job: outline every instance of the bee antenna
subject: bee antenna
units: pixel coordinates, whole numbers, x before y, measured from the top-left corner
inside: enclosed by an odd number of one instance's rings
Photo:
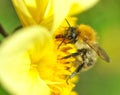
[[[65,40],[66,38],[68,33],[67,33],[61,43],[59,44],[58,48],[59,50],[59,48]],[[66,18],[65,19],[65,20],[67,23],[69,27],[70,30],[71,26]]]
[[[66,35],[60,44],[59,43],[58,50],[59,48],[65,40],[67,35]],[[67,19],[65,17],[65,20],[69,26],[70,29],[71,27]]]
[[[71,26],[67,19],[65,17],[65,20],[69,26],[70,28]]]

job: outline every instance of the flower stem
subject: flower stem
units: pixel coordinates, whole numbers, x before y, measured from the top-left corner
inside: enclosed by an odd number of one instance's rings
[[[0,23],[0,32],[4,37],[8,37],[9,35],[4,29]]]

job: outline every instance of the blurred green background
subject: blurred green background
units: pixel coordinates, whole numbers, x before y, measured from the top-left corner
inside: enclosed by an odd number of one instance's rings
[[[95,6],[87,11],[86,11],[79,15],[79,19],[78,23],[80,24],[81,23],[87,24],[93,27],[98,33],[100,46],[104,48],[107,52],[109,55],[111,59],[111,62],[109,63],[105,63],[103,60],[99,59],[98,58],[98,62],[93,68],[86,72],[81,73],[80,76],[80,80],[77,84],[75,89],[78,93],[79,91],[79,95],[120,95],[120,41],[120,17],[120,0],[100,0],[100,2]],[[20,25],[20,23],[15,12],[14,8],[12,7],[11,0],[0,0],[0,23],[2,24],[6,31],[12,32],[14,29]],[[1,86],[0,91],[0,95],[9,95]],[[0,36],[1,39],[3,37],[1,36]]]

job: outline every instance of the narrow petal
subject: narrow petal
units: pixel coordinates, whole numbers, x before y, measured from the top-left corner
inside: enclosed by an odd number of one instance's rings
[[[12,0],[14,6],[19,17],[21,21],[24,26],[36,24],[38,24],[42,21],[40,20],[43,20],[44,16],[46,11],[45,11],[47,7],[48,3],[48,0],[19,0],[15,1],[17,0]]]
[[[32,16],[38,24],[42,21],[40,20],[43,20],[46,10],[46,9],[48,5],[48,1],[50,0],[24,0],[25,3],[27,8],[28,8],[29,11]]]
[[[94,5],[99,1],[97,0],[54,0],[53,4],[54,8],[53,11],[54,9],[54,15],[53,30],[52,28],[53,31],[57,29],[59,25],[63,22],[64,19],[68,16],[74,15],[88,9]]]
[[[68,0],[54,0],[53,4],[54,8],[53,11],[54,9],[54,18],[53,27],[52,31],[56,30],[58,27],[60,25],[67,15],[69,11],[70,5],[70,4]]]
[[[18,95],[50,95],[50,90],[49,88],[39,75],[39,74],[36,69],[31,67],[32,62],[36,62],[37,60],[42,58],[45,54],[51,50],[52,45],[51,36],[50,36],[48,31],[42,27],[38,26],[32,26],[27,28],[19,30],[17,33],[7,39],[1,44],[0,51],[0,79],[2,84],[7,90],[11,92],[11,94]],[[37,59],[34,59],[35,58]]]
[[[21,21],[24,27],[25,26],[35,24],[36,24],[35,20],[34,19],[30,13],[29,12],[24,2],[22,1],[24,0],[19,0],[15,1],[17,0],[12,0],[13,4],[15,8],[19,18]]]
[[[40,25],[44,26],[49,30],[51,30],[53,23],[54,18],[53,7],[53,3],[54,1],[53,0],[49,0],[48,5],[45,11],[44,17],[40,24]]]
[[[73,4],[71,7],[69,14],[70,15],[74,15],[82,12],[94,6],[99,0],[71,0],[71,4]]]

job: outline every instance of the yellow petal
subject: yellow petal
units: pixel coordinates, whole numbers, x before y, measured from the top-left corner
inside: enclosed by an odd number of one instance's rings
[[[99,1],[97,0],[54,0],[53,4],[54,8],[54,17],[53,28],[52,29],[54,33],[54,29],[55,31],[58,27],[63,21],[67,16],[76,15],[74,14],[79,13],[83,11],[88,9],[94,5]]]
[[[44,17],[46,10],[46,9],[48,5],[48,1],[50,0],[24,0],[27,8],[28,8],[28,9],[30,13],[37,23],[40,23],[41,21]]]
[[[54,3],[53,5],[54,9],[54,19],[52,31],[56,30],[58,27],[60,25],[67,15],[69,11],[71,5],[70,4],[68,0],[54,0],[53,4]]]
[[[72,5],[73,4],[70,10],[69,15],[74,15],[82,12],[94,6],[99,0],[71,0]]]
[[[24,26],[36,24],[38,24],[42,21],[40,20],[43,20],[46,10],[48,4],[48,0],[19,0],[15,1],[17,0],[12,0],[14,6],[18,15]]]
[[[21,21],[24,27],[25,26],[35,24],[36,24],[35,20],[34,19],[29,12],[24,2],[22,1],[24,0],[19,0],[15,1],[17,0],[12,0],[14,6],[18,15],[18,16]]]
[[[51,36],[50,36],[48,31],[42,27],[38,26],[33,26],[23,29],[20,30],[12,36],[6,39],[2,44],[0,48],[0,79],[2,84],[11,94],[16,95],[50,95],[50,90],[46,83],[41,78],[39,75],[39,74],[36,69],[32,68],[31,65],[33,61],[36,61],[41,58],[48,52],[51,50],[52,46]],[[33,59],[33,57],[35,58],[37,59]]]
[[[51,30],[53,23],[54,18],[53,9],[53,3],[54,1],[53,0],[49,0],[48,5],[46,9],[44,17],[40,24],[40,25],[44,26],[49,30]]]

